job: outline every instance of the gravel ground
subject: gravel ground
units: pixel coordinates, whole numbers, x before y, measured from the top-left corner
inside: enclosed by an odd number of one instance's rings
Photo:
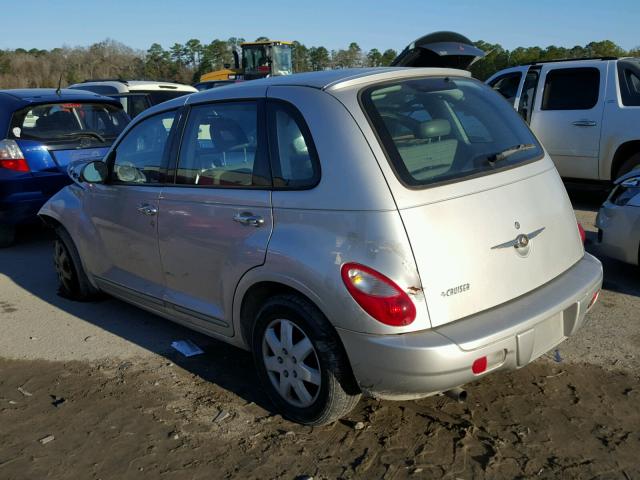
[[[347,419],[328,427],[314,429],[293,424],[271,413],[271,406],[257,384],[250,355],[112,299],[87,304],[72,302],[56,295],[49,234],[38,230],[27,232],[19,244],[0,253],[0,478],[296,478],[307,474],[319,478],[602,478],[639,479],[640,421],[637,406],[640,399],[640,269],[603,258],[605,282],[601,296],[580,333],[560,346],[559,356],[547,355],[518,372],[493,374],[468,387],[469,400],[463,405],[441,396],[413,402],[379,402],[365,399]],[[575,193],[576,215],[593,239],[596,202]],[[206,353],[186,360],[168,346],[174,339],[193,339]],[[591,244],[586,248],[598,255]]]

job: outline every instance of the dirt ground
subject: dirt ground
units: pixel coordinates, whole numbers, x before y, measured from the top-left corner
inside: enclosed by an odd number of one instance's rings
[[[196,359],[186,369],[170,362],[122,363],[105,362],[98,364],[2,360],[0,364],[0,477],[5,479],[150,478],[298,478],[305,475],[326,479],[343,478],[640,478],[640,464],[637,456],[640,449],[640,377],[625,371],[612,372],[592,365],[564,365],[542,360],[516,373],[492,375],[469,388],[469,401],[462,405],[446,397],[399,403],[364,401],[350,417],[329,427],[311,428],[293,424],[269,413],[268,405],[259,391],[242,391],[242,385],[256,384],[250,357],[221,348]],[[54,439],[42,445],[41,441],[52,435]],[[364,428],[356,430],[357,422],[363,422]]]
[[[36,232],[12,249],[0,252],[0,479],[165,479],[258,478],[263,479],[406,478],[557,478],[640,479],[640,270],[604,258],[605,286],[585,328],[558,349],[517,372],[493,374],[467,387],[468,399],[463,405],[443,396],[408,402],[363,401],[349,417],[328,427],[310,428],[292,423],[275,414],[258,384],[250,354],[189,331],[111,298],[95,304],[80,304],[56,297],[49,241]],[[187,359],[169,347],[171,339],[193,339],[206,353]],[[594,206],[577,198],[578,216],[593,238]]]

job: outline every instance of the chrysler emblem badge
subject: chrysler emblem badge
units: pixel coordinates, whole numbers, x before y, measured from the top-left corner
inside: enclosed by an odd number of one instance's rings
[[[515,244],[515,248],[524,248],[528,246],[529,242],[529,237],[525,234],[521,234],[516,237]]]

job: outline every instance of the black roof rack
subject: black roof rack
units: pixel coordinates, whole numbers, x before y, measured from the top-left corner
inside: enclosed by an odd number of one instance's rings
[[[570,58],[566,58],[549,60],[545,60],[529,62],[520,65],[533,65],[549,63],[562,62],[572,61],[595,60],[604,60],[602,61],[611,60],[616,60],[620,57],[606,56],[599,57],[590,57]]]
[[[102,82],[109,81],[120,82],[124,84],[128,84],[128,81],[124,79],[120,78],[99,78],[97,79],[86,79],[81,82],[82,83],[95,82]]]

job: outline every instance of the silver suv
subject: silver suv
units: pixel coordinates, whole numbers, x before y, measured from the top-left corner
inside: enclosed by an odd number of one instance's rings
[[[121,135],[104,160],[75,166],[70,172],[76,183],[57,194],[39,213],[56,230],[55,259],[63,295],[85,300],[102,291],[254,353],[258,375],[275,406],[291,419],[307,424],[326,424],[352,410],[362,392],[384,399],[413,399],[447,391],[495,371],[521,368],[575,333],[596,300],[602,281],[601,263],[584,252],[573,210],[552,161],[514,110],[492,90],[460,70],[391,68],[330,71],[271,78],[207,91],[158,105],[139,115]]]

